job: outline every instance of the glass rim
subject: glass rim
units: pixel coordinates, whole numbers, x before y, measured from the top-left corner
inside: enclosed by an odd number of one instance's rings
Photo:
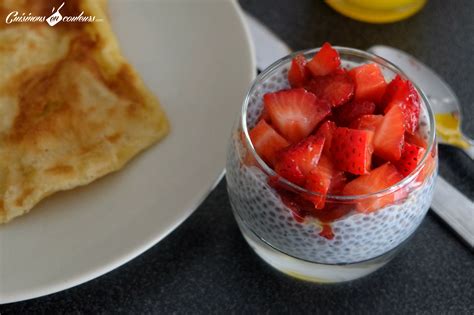
[[[359,195],[332,195],[328,194],[324,195],[318,192],[311,191],[301,186],[295,184],[280,176],[259,156],[254,147],[249,135],[247,123],[247,111],[251,93],[261,82],[282,65],[296,56],[300,54],[306,55],[315,53],[319,51],[321,47],[309,49],[301,50],[285,56],[276,61],[260,73],[253,81],[244,99],[242,106],[240,119],[247,146],[246,150],[249,150],[263,171],[269,176],[276,176],[279,182],[289,188],[298,193],[316,196],[323,196],[330,201],[345,201],[359,199],[365,199],[373,197],[381,197],[396,191],[412,182],[424,166],[432,150],[435,143],[435,123],[433,111],[426,95],[414,82],[410,80],[421,98],[427,113],[430,126],[430,130],[428,138],[428,144],[424,154],[420,162],[414,170],[407,176],[395,184],[387,188],[372,193]],[[410,79],[403,71],[391,62],[381,57],[371,53],[357,49],[339,46],[333,46],[340,54],[362,58],[378,64],[407,79]]]

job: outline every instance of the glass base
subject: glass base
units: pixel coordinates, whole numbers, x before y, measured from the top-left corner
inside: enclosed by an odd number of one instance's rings
[[[239,227],[244,237],[247,242],[257,255],[274,268],[292,277],[307,281],[319,283],[339,283],[354,280],[365,276],[376,271],[387,263],[393,258],[397,251],[396,249],[376,258],[359,263],[344,264],[338,265],[323,264],[306,261],[287,255],[273,248],[259,238],[244,225],[236,215],[236,217]]]

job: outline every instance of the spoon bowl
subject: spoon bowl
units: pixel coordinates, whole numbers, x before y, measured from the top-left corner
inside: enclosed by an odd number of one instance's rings
[[[404,71],[407,76],[419,86],[425,93],[430,101],[431,106],[435,115],[437,136],[440,143],[454,146],[463,150],[472,159],[474,159],[474,140],[462,132],[462,114],[460,108],[460,103],[456,95],[447,83],[432,70],[414,57],[398,49],[389,46],[377,45],[368,49],[368,51],[392,62]]]

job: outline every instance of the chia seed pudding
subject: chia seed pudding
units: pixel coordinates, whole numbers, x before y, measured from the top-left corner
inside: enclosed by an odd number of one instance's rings
[[[294,258],[313,263],[330,265],[355,264],[377,258],[396,248],[413,234],[423,219],[431,204],[437,172],[437,164],[420,182],[415,182],[416,174],[400,189],[401,197],[394,202],[369,213],[358,212],[354,203],[344,206],[351,208],[342,216],[329,223],[312,216],[299,217],[291,207],[283,200],[281,195],[270,180],[273,175],[259,165],[245,163],[246,157],[252,149],[248,147],[242,136],[243,124],[239,121],[232,135],[228,150],[227,171],[226,175],[228,192],[231,204],[238,222],[257,239],[277,251]],[[291,88],[287,79],[290,59],[267,72],[251,89],[247,98],[247,108],[244,114],[246,126],[249,130],[256,125],[263,111],[263,96],[267,93]],[[418,134],[428,143],[433,127],[430,123],[428,106],[422,101]],[[342,67],[349,69],[361,64],[357,59],[345,56],[342,60]],[[382,72],[388,81],[396,75],[391,69],[382,67]],[[335,237],[329,238],[324,236],[323,231],[329,224]],[[328,197],[327,204],[332,201]],[[418,174],[424,169],[420,168]]]

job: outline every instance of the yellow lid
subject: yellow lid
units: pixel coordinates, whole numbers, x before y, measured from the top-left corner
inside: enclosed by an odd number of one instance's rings
[[[386,23],[398,21],[407,18],[420,10],[425,5],[427,0],[386,0],[382,1],[378,0],[325,0],[327,4],[340,13],[356,20],[373,23]]]

